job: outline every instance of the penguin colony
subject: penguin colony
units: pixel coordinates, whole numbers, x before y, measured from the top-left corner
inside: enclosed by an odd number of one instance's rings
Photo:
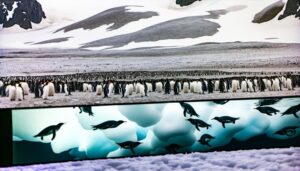
[[[225,116],[217,116],[211,119],[211,124],[207,123],[201,119],[201,114],[197,113],[195,109],[189,104],[185,102],[179,102],[180,107],[181,106],[183,114],[185,120],[195,128],[195,131],[201,132],[201,129],[205,129],[209,130],[211,127],[221,125],[224,129],[228,129],[228,127],[234,127],[236,123],[238,123],[241,118],[237,117]],[[257,108],[254,109],[258,110],[261,114],[272,116],[272,114],[278,114],[280,111],[269,106],[275,104],[281,100],[280,98],[273,98],[271,99],[262,99],[256,104]],[[97,131],[101,131],[110,129],[114,129],[131,121],[115,120],[108,120],[95,125],[91,125],[92,130]],[[59,123],[56,125],[51,125],[45,128],[35,135],[32,136],[36,138],[41,138],[42,142],[44,136],[52,135],[52,142],[55,138],[57,132],[65,123]],[[296,135],[299,125],[289,125],[278,130],[273,133],[282,136],[291,137]],[[121,148],[126,149],[131,151],[132,155],[136,155],[134,149],[142,143],[141,141],[126,141],[122,142],[115,142]],[[197,141],[204,146],[213,147],[211,141],[218,138],[214,136],[207,133],[203,133]],[[300,110],[300,102],[299,104],[292,106],[288,108],[283,112],[281,114],[282,117],[287,117],[287,115],[294,116],[296,120],[300,118],[297,114]],[[170,153],[177,153],[181,149],[185,147],[179,144],[173,143],[165,146],[165,150]],[[85,113],[90,117],[95,117],[91,106],[79,106],[79,114]],[[223,105],[230,101],[228,100],[218,100],[213,102],[218,105]]]
[[[196,78],[191,72],[184,71],[180,74],[185,74],[188,76],[194,76],[193,78],[179,78],[175,79],[169,78],[157,78],[156,73],[148,72],[143,73],[150,78],[148,79],[139,79],[141,72],[134,77],[126,77],[123,75],[117,75],[110,77],[106,77],[105,75],[89,74],[82,74],[62,76],[20,77],[6,77],[0,78],[0,96],[4,97],[7,96],[12,101],[18,100],[19,101],[25,100],[25,96],[33,92],[36,98],[41,98],[44,100],[48,100],[57,93],[63,93],[67,96],[71,96],[73,92],[93,93],[97,96],[103,96],[105,99],[116,95],[123,98],[127,98],[134,94],[144,97],[150,96],[152,92],[167,94],[177,95],[189,93],[200,94],[210,94],[216,92],[223,93],[252,92],[278,91],[289,90],[294,90],[295,87],[300,87],[300,75],[294,75],[288,74],[280,76],[257,76],[247,77],[243,76],[239,77],[214,78]],[[166,71],[167,77],[176,76],[176,74],[167,72]]]

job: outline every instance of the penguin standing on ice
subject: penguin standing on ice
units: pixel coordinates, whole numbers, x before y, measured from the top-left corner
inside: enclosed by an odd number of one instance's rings
[[[147,98],[148,87],[146,81],[143,82],[144,88],[144,93]]]
[[[116,95],[120,94],[120,86],[119,82],[116,82],[115,86],[114,87],[114,94]]]
[[[165,85],[165,94],[170,94],[171,86],[169,81],[167,78]]]
[[[106,82],[104,86],[104,97],[102,98],[108,98],[109,90],[109,82]]]
[[[54,140],[56,136],[56,133],[61,127],[64,123],[60,123],[56,125],[52,125],[47,127],[40,132],[36,135],[33,137],[41,137],[41,140],[43,140],[43,137],[46,136],[53,134],[52,135],[52,139],[50,140]]]
[[[208,86],[207,84],[208,89],[208,93],[213,93],[213,88],[214,90],[213,84],[211,80],[208,80]]]
[[[174,95],[179,95],[179,84],[178,80],[176,80],[174,86]]]
[[[126,90],[126,83],[124,82],[121,83],[121,88],[122,98],[124,98]]]

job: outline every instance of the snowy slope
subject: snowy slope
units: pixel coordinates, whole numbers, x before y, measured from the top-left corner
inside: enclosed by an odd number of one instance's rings
[[[0,168],[1,171],[8,171],[21,170],[25,171],[40,170],[59,170],[63,171],[82,170],[88,171],[101,170],[106,171],[125,170],[132,171],[136,170],[169,171],[192,171],[201,170],[205,171],[218,170],[226,171],[239,170],[247,171],[254,170],[265,170],[263,171],[280,170],[296,171],[300,170],[300,165],[299,161],[300,153],[300,148],[288,148],[284,149],[273,149],[251,150],[224,152],[201,153],[183,154],[147,157],[128,158],[120,159],[94,160],[92,161],[81,161],[49,164],[25,166],[6,168]]]
[[[128,49],[144,47],[155,47],[186,46],[193,45],[205,42],[230,42],[239,41],[246,42],[251,41],[272,42],[299,43],[300,39],[297,35],[300,25],[299,20],[291,16],[279,21],[276,17],[269,22],[258,24],[252,22],[254,15],[277,0],[245,0],[241,1],[235,0],[208,0],[198,1],[187,7],[181,7],[175,4],[174,0],[145,0],[141,1],[131,0],[113,0],[108,3],[104,1],[94,0],[78,0],[75,2],[71,0],[39,0],[45,12],[47,18],[37,25],[35,23],[32,30],[23,30],[16,26],[0,30],[0,48],[73,48],[84,47],[91,50],[100,50],[109,47],[115,49]],[[84,46],[92,42],[101,41],[106,38],[114,38],[119,36],[121,40],[123,35],[131,35],[135,33],[161,24],[173,20],[194,16],[201,18],[208,22],[212,22],[220,26],[215,34],[210,35],[190,36],[177,38],[170,36],[161,36],[165,39],[157,40],[150,40],[144,39],[139,41],[131,40],[120,46],[115,46],[115,44]],[[139,14],[153,13],[157,14],[150,17],[144,17],[133,20],[115,29],[110,29],[114,23],[106,22],[92,29],[86,29],[80,28],[71,30],[67,32],[61,30],[57,32],[56,31],[63,28],[82,21],[98,14],[102,16],[101,12],[120,7],[125,5],[127,14]],[[192,27],[189,25],[178,25],[177,31],[174,33],[180,35],[186,33],[185,27]],[[208,12],[217,10],[225,10],[225,13],[216,17],[208,17],[206,16],[212,14]],[[119,19],[117,14],[111,13],[108,17],[112,21],[118,22]],[[162,32],[158,29],[151,33],[151,35]],[[199,30],[206,28],[196,25]],[[142,33],[145,36],[150,37],[152,36]]]

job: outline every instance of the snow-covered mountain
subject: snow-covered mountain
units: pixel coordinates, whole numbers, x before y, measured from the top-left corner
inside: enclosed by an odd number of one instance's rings
[[[237,41],[246,42],[252,41],[267,42],[300,43],[300,39],[297,35],[300,27],[300,23],[298,19],[293,16],[287,16],[282,21],[277,18],[284,13],[283,6],[287,5],[286,1],[279,0],[244,0],[240,1],[236,0],[208,0],[196,1],[192,3],[188,2],[188,6],[180,5],[179,1],[171,0],[112,0],[108,2],[101,0],[37,0],[41,5],[46,16],[39,24],[32,24],[32,30],[23,30],[19,25],[15,25],[9,28],[2,28],[0,31],[0,48],[82,48],[93,50],[110,49],[119,50],[148,47],[180,47],[193,45],[208,42],[233,42]],[[269,9],[273,9],[272,4],[282,4],[279,9],[270,12]],[[254,17],[261,17],[263,22],[255,23]]]

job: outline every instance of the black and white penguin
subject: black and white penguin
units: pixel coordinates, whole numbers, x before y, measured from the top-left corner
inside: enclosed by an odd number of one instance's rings
[[[134,148],[136,148],[139,144],[140,146],[141,142],[125,141],[127,142],[117,143],[121,148],[128,149],[130,149],[133,154],[135,154]]]
[[[213,139],[214,139],[216,138],[208,134],[203,134],[198,141],[200,143],[203,145],[206,145],[210,147],[212,146],[208,143]]]
[[[210,126],[211,128],[211,125],[206,123],[206,122],[203,121],[199,119],[194,119],[190,118],[185,120],[189,121],[192,125],[194,125],[197,130],[200,131],[200,128],[198,127],[209,129]]]
[[[98,129],[103,130],[113,128],[115,128],[122,124],[126,122],[127,121],[119,120],[120,121],[108,120],[110,121],[106,121],[97,125],[92,125],[93,130],[97,130]]]
[[[228,116],[222,116],[220,117],[215,117],[211,120],[216,120],[222,124],[223,128],[225,128],[225,124],[227,123],[231,123],[235,124],[236,120],[240,119],[239,118],[239,117],[236,118]]]
[[[46,136],[53,134],[52,135],[52,139],[50,140],[54,140],[56,136],[56,133],[61,127],[64,123],[59,123],[56,125],[52,125],[47,127],[40,132],[36,135],[33,137],[41,137],[41,140],[43,140],[43,137]]]
[[[293,106],[289,108],[281,114],[283,115],[281,116],[287,115],[291,115],[291,114],[295,116],[296,118],[300,118],[299,117],[297,114],[298,111],[299,113],[300,108],[300,104]]]
[[[170,82],[167,78],[165,85],[164,89],[165,87],[165,94],[170,94],[171,87]]]
[[[256,109],[260,112],[266,114],[270,116],[272,116],[272,114],[276,114],[275,115],[280,111],[271,107],[265,106],[260,106],[255,108]]]

